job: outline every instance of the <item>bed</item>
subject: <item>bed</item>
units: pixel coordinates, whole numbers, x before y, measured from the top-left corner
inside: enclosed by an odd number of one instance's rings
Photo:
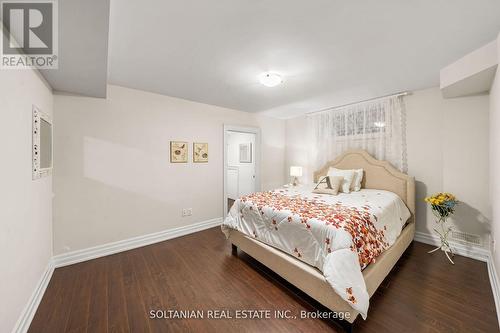
[[[327,174],[330,167],[341,169],[364,169],[364,175],[360,192],[327,199],[325,195],[306,194],[311,190],[306,188],[279,189],[279,190],[242,198],[236,201],[222,228],[232,245],[233,254],[237,254],[237,248],[253,257],[329,309],[337,313],[342,312],[344,319],[348,324],[352,324],[360,314],[366,319],[368,306],[366,304],[414,238],[415,228],[415,186],[413,178],[397,170],[387,162],[377,160],[363,150],[354,150],[346,152],[314,173],[314,181]],[[288,217],[289,225],[285,219],[279,224],[274,219],[282,206],[297,213],[295,227],[305,229],[303,235],[294,241],[315,242],[321,237],[321,241],[311,250],[302,242],[302,247],[306,246],[305,252],[284,236],[277,237],[278,232],[292,227],[294,221]],[[366,235],[359,237],[356,232],[349,233],[350,229],[335,225],[344,218],[340,215],[330,219],[324,217],[307,219],[309,211],[321,212],[318,207],[337,207],[335,211],[341,210],[358,224],[358,229],[362,229]],[[240,221],[251,220],[252,215],[258,219],[266,217],[270,221],[265,230],[244,226]],[[348,235],[353,243],[361,238],[362,248],[348,250],[348,244],[340,246]],[[385,214],[387,205],[396,205],[400,213]],[[319,228],[318,219],[331,221],[335,226]],[[358,272],[352,272],[352,261],[358,259]],[[325,234],[326,231],[335,230],[335,234]],[[340,263],[345,266],[338,270]],[[355,200],[363,200],[358,205]]]

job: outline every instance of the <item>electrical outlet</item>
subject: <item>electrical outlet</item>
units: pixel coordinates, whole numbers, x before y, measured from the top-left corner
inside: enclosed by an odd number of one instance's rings
[[[182,209],[182,217],[191,216],[192,214],[192,208],[186,208]]]

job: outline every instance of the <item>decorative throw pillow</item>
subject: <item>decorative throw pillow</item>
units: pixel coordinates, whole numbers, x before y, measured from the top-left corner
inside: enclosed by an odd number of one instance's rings
[[[363,169],[355,169],[353,170],[355,174],[353,181],[351,185],[351,191],[360,191],[361,189],[361,185],[363,177],[364,171]]]
[[[319,180],[316,186],[312,192],[315,193],[320,194],[324,194],[337,195],[343,180],[343,177],[336,176],[334,177],[324,176],[319,179]]]
[[[337,192],[339,191],[343,183],[344,177],[342,176],[327,176],[329,177],[331,189]]]
[[[315,189],[330,189],[331,187],[330,180],[328,176],[321,176],[318,181],[315,187]]]
[[[330,168],[327,174],[329,177],[333,177],[338,176],[343,177],[343,181],[341,187],[342,192],[345,193],[350,193],[351,184],[352,184],[354,177],[355,174],[353,170],[343,170],[334,168]]]

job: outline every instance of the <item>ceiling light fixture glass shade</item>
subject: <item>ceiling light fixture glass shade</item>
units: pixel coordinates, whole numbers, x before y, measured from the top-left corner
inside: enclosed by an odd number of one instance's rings
[[[262,85],[269,87],[273,87],[278,85],[282,83],[283,81],[282,77],[279,74],[266,72],[260,75],[259,80]]]

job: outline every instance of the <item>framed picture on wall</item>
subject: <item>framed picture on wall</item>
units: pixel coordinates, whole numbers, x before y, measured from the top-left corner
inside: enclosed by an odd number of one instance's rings
[[[173,163],[187,163],[188,161],[188,142],[172,141],[170,143],[170,162]]]
[[[193,162],[198,163],[204,163],[208,162],[208,143],[193,143]]]
[[[242,163],[252,163],[252,143],[243,143],[239,145],[239,162]]]

